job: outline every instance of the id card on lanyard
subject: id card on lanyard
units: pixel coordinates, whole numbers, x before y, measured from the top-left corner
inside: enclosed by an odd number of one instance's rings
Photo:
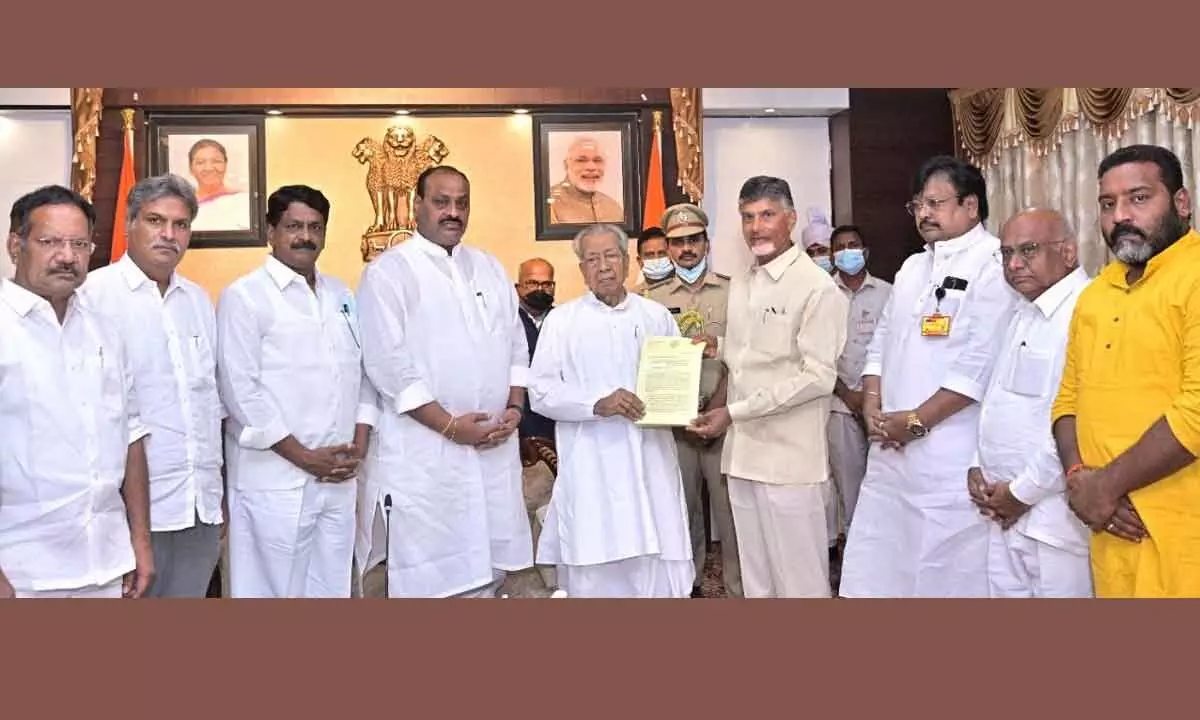
[[[921,336],[926,337],[948,337],[951,331],[952,323],[952,316],[941,312],[941,302],[946,296],[946,289],[965,290],[967,285],[965,280],[947,276],[941,285],[934,290],[935,304],[934,312],[923,316],[921,320]]]

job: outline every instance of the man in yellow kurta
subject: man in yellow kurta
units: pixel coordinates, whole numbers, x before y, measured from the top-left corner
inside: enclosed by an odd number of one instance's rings
[[[1191,203],[1178,158],[1163,147],[1140,145],[1118,149],[1099,164],[1099,210],[1103,236],[1116,259],[1081,293],[1072,322],[1064,374],[1050,420],[1068,481],[1068,499],[1072,509],[1094,532],[1091,548],[1093,578],[1097,597],[1200,597],[1200,433],[1200,234],[1190,228]]]

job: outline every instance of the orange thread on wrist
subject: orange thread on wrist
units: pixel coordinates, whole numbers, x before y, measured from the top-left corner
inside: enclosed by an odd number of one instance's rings
[[[1065,477],[1070,477],[1079,472],[1087,469],[1086,466],[1081,463],[1077,463],[1066,470]]]

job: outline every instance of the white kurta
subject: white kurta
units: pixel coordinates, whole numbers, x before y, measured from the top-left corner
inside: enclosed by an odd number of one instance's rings
[[[365,269],[358,292],[365,372],[379,393],[382,409],[374,452],[366,472],[365,506],[380,509],[385,494],[392,497],[390,546],[387,553],[389,593],[392,597],[448,597],[494,583],[496,571],[517,571],[533,565],[532,538],[522,492],[522,474],[517,433],[499,447],[483,451],[455,443],[411,418],[408,412],[435,401],[454,416],[477,412],[502,415],[512,386],[525,387],[529,353],[514,286],[497,259],[481,250],[460,244],[450,253],[416,233],[407,242],[382,254]],[[376,513],[360,512],[359,562],[370,555]]]
[[[966,479],[978,438],[979,405],[991,376],[1002,336],[1018,296],[1004,281],[1002,266],[995,257],[1000,240],[978,225],[963,236],[938,243],[908,258],[896,275],[892,295],[872,339],[863,375],[881,376],[883,413],[915,410],[941,387],[978,401],[933,428],[928,435],[897,451],[873,443],[845,550],[840,589],[843,597],[987,597],[986,559],[988,525],[967,496]],[[936,310],[952,317],[949,337],[926,337],[921,334],[921,318]],[[939,305],[934,292],[948,276],[967,281],[966,290],[947,289]]]
[[[689,597],[694,577],[687,512],[674,437],[670,429],[640,428],[624,417],[601,418],[593,413],[596,402],[620,388],[635,392],[642,341],[651,336],[679,336],[678,326],[664,306],[631,293],[616,307],[608,307],[590,294],[552,310],[542,326],[530,376],[530,400],[533,411],[555,420],[559,468],[537,554],[538,564],[567,566],[567,594],[582,598],[597,592],[609,597],[631,592],[638,596]],[[574,581],[582,566],[596,567],[634,559],[623,568],[610,565],[597,571],[604,579],[593,582],[585,575]],[[645,559],[659,560],[661,567],[647,572]]]
[[[0,280],[0,568],[20,596],[35,596],[100,588],[109,589],[136,566],[125,504],[121,494],[129,445],[148,434],[138,415],[132,373],[120,334],[77,293],[71,301],[62,324],[48,302],[8,280]]]
[[[1014,498],[1032,507],[1007,532],[992,522],[988,571],[994,595],[1091,597],[1089,554],[1090,530],[1071,512],[1064,494],[1066,483],[1050,424],[1050,413],[1063,373],[1070,322],[1078,296],[1090,281],[1085,271],[1080,267],[1030,302],[1022,299],[1006,332],[990,386],[980,408],[978,453],[974,465],[980,467],[989,482],[1008,482]],[[1045,547],[1028,546],[1023,537]]]
[[[222,397],[229,411],[226,438],[230,514],[229,547],[232,594],[236,597],[349,597],[355,529],[356,480],[324,484],[270,449],[289,435],[309,449],[352,443],[358,424],[374,425],[378,413],[372,387],[363,381],[353,295],[340,280],[318,273],[315,293],[300,276],[269,255],[263,267],[233,282],[222,294],[218,307],[220,361],[217,370]]]

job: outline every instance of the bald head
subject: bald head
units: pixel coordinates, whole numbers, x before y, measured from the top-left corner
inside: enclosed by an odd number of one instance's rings
[[[528,313],[536,317],[548,311],[553,304],[555,288],[554,275],[554,267],[547,261],[540,258],[534,258],[525,261],[519,266],[516,288],[521,303]]]
[[[518,271],[518,283],[532,276],[544,277],[553,280],[554,271],[553,267],[547,260],[540,258],[534,258],[527,260],[520,264]]]
[[[1068,220],[1059,211],[1042,208],[1030,208],[1017,213],[1006,222],[1000,231],[1001,247],[1000,253],[1006,280],[1012,288],[1031,302],[1078,267],[1078,248],[1076,235]]]

